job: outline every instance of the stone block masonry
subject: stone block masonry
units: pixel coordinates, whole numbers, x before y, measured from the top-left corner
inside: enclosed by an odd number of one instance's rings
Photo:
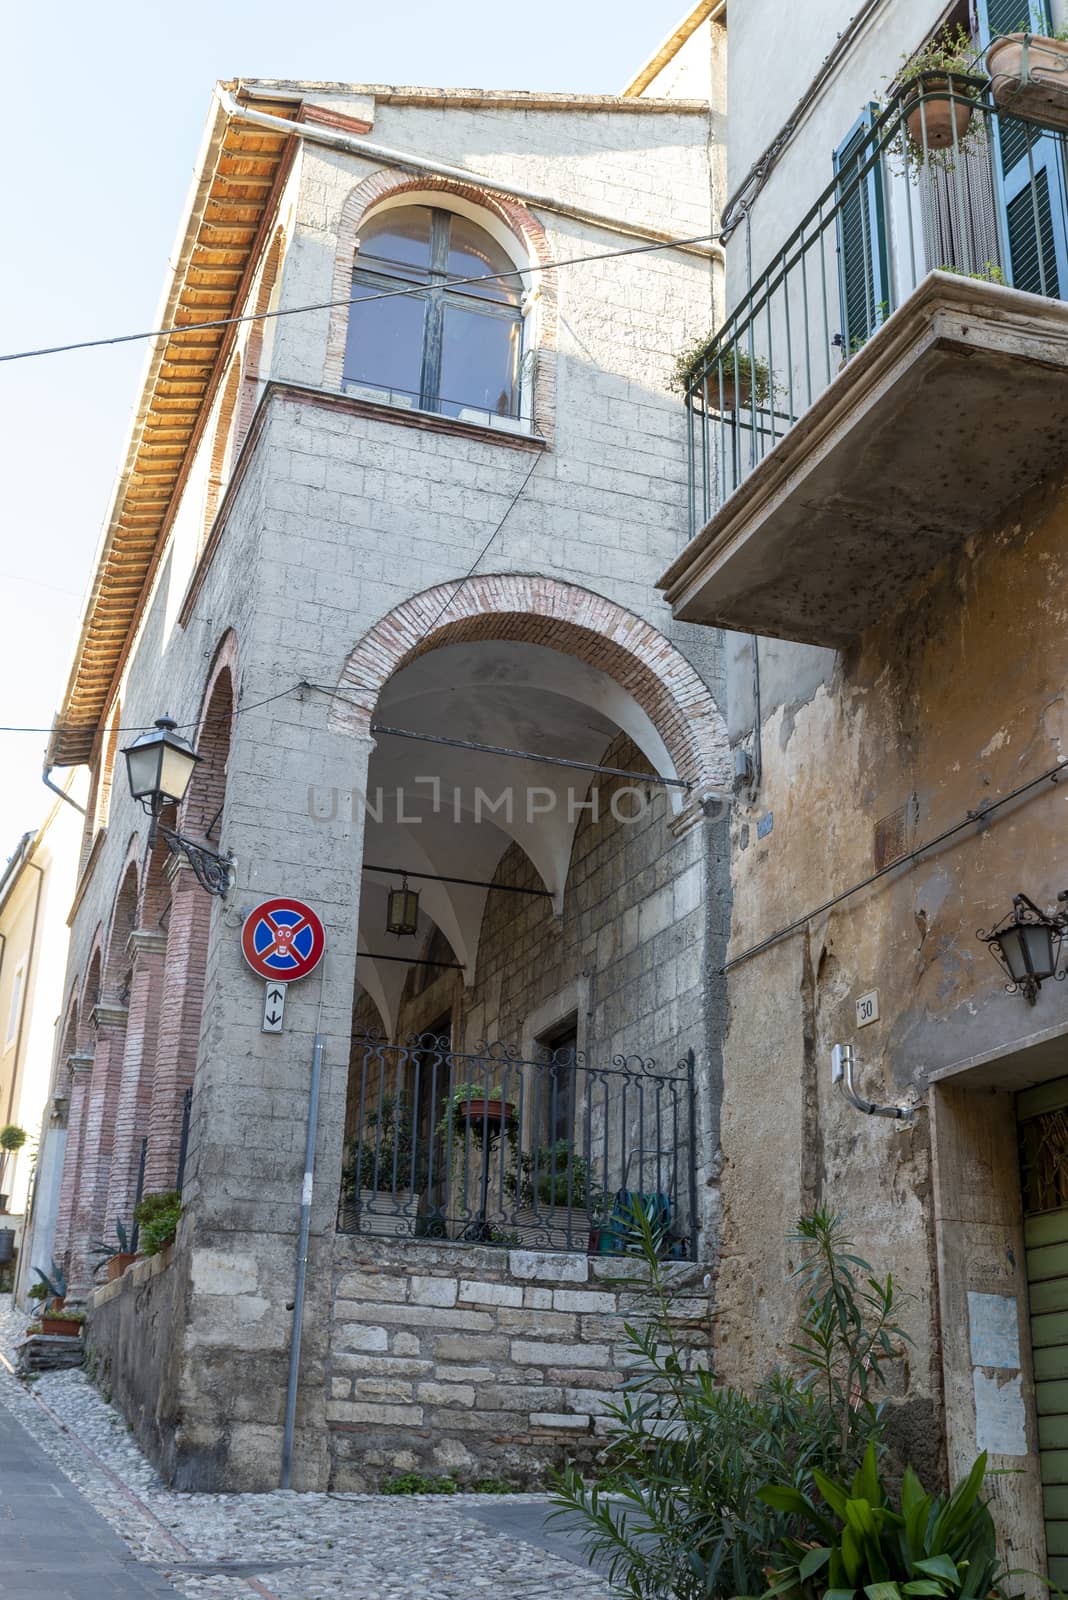
[[[491,1475],[536,1488],[550,1470],[572,1460],[589,1466],[604,1449],[610,1434],[609,1410],[633,1365],[624,1324],[641,1314],[641,1296],[635,1293],[635,1263],[576,1254],[336,1236],[333,1296],[326,1375],[331,1487],[350,1491],[373,1490],[397,1473],[450,1474],[463,1485]],[[688,1299],[686,1326],[679,1336],[698,1362],[707,1343],[707,1299],[699,1301],[697,1317]]]

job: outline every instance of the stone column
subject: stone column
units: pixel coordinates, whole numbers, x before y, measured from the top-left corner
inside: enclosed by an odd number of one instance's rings
[[[92,1286],[92,1246],[102,1240],[128,1013],[126,1006],[102,1000],[93,1008],[92,1021],[97,1036],[83,1122],[82,1149],[78,1189],[70,1247],[69,1289],[74,1294],[86,1293]]]
[[[159,1415],[180,1414],[182,1420],[173,1477],[197,1489],[269,1490],[279,1483],[310,1083],[315,1035],[321,1033],[324,1054],[292,1487],[324,1490],[328,1480],[325,1362],[332,1293],[332,1262],[343,1143],[362,854],[363,812],[357,794],[365,789],[371,741],[328,732],[320,705],[282,701],[265,713],[239,718],[227,776],[227,818],[222,837],[241,865],[229,917],[216,910],[212,923],[181,1222],[172,1267],[180,1286],[181,1368],[160,1398]],[[268,1036],[261,1031],[264,984],[243,961],[239,933],[244,916],[263,900],[285,893],[311,904],[325,924],[326,954],[313,976],[289,986],[283,1033]]]
[[[146,1194],[173,1190],[177,1177],[184,1093],[193,1083],[201,1023],[208,936],[213,898],[200,887],[187,861],[173,856],[166,869],[171,885],[171,906],[167,929],[158,1020],[158,1033],[148,1126],[149,1140],[144,1189]]]
[[[106,1206],[104,1240],[117,1247],[116,1220],[130,1231],[140,1163],[141,1140],[147,1135],[156,1054],[160,1003],[167,938],[160,930],[139,929],[130,934],[126,949],[131,958],[131,973],[122,1071],[115,1117],[114,1140]]]
[[[70,1087],[66,1146],[57,1215],[54,1250],[56,1263],[68,1264],[80,1182],[86,1105],[94,1058],[90,1052],[79,1052],[69,1056],[67,1064],[70,1074]]]

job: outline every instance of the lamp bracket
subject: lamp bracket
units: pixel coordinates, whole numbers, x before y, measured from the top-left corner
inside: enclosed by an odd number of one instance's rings
[[[229,892],[234,859],[231,853],[222,856],[183,835],[157,824],[158,832],[162,835],[174,855],[184,855],[191,867],[198,883],[206,892],[223,897]]]

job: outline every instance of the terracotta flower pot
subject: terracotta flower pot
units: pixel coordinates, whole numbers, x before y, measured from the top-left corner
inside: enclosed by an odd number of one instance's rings
[[[109,1283],[121,1277],[131,1263],[137,1258],[135,1252],[119,1252],[108,1259],[106,1276]]]
[[[42,1334],[72,1337],[80,1337],[83,1324],[79,1321],[54,1314],[46,1314],[41,1317]]]
[[[949,78],[943,73],[931,73],[916,79],[911,92],[915,102],[905,116],[910,139],[918,149],[941,150],[961,142],[969,127],[973,113],[973,104],[963,94],[959,80],[955,80],[951,99],[949,92]],[[947,90],[944,98],[935,97],[938,90]]]
[[[499,1122],[512,1122],[516,1120],[516,1107],[513,1103],[495,1099],[476,1098],[464,1102],[464,1112],[473,1129],[485,1121],[490,1123]]]
[[[1047,127],[1068,129],[1068,41],[1015,33],[998,38],[990,47],[986,59],[993,97],[997,105],[1026,120],[1038,122]]]

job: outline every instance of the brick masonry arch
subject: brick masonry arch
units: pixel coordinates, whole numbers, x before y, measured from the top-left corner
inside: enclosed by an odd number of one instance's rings
[[[241,384],[242,363],[240,355],[236,355],[232,361],[223,387],[209,462],[202,531],[199,547],[201,550],[211,531],[222,497],[226,479],[227,461]]]
[[[242,447],[254,414],[258,397],[262,360],[266,334],[266,324],[262,319],[253,323],[247,338],[241,372],[241,391],[236,420],[233,454],[235,458]],[[253,310],[255,315],[261,318],[268,311],[286,246],[285,228],[279,227],[275,231],[261,272]]]
[[[336,302],[346,300],[350,293],[360,227],[370,211],[384,200],[405,193],[433,192],[458,197],[490,214],[509,231],[532,266],[551,266],[554,260],[543,225],[524,205],[477,186],[430,174],[411,175],[384,169],[369,175],[349,193],[342,208],[338,231],[331,299]],[[547,439],[551,437],[555,412],[555,357],[558,333],[558,303],[556,273],[547,271],[539,281],[537,350],[538,362],[533,414],[536,431]],[[330,314],[323,380],[324,389],[341,390],[349,319],[347,304],[335,305]]]
[[[332,701],[331,728],[367,736],[378,698],[387,680],[412,660],[448,643],[512,640],[546,646],[572,656],[612,677],[648,715],[670,753],[678,775],[691,783],[699,796],[730,788],[730,751],[725,718],[704,682],[680,651],[652,625],[605,597],[572,584],[535,575],[511,574],[478,576],[441,585],[405,600],[364,635],[347,659],[338,684],[344,698]]]

